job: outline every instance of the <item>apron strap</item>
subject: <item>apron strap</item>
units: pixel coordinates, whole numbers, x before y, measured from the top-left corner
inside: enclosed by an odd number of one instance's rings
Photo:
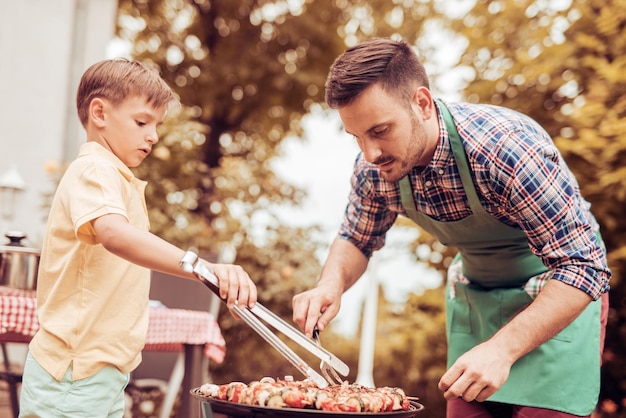
[[[479,200],[478,195],[471,177],[469,165],[461,139],[451,114],[445,104],[439,99],[434,99],[441,111],[449,137],[451,146],[457,167],[459,171],[465,193],[469,202],[473,213],[485,212]]]
[[[460,175],[465,193],[473,213],[486,213],[481,204],[470,173],[469,164],[457,129],[454,122],[453,118],[445,104],[439,99],[434,99],[441,111],[449,138],[456,165]],[[417,211],[408,174],[399,181],[400,190],[402,203],[410,218],[415,219]]]
[[[410,182],[408,175],[401,179],[399,183],[401,196],[401,200],[404,208],[407,212],[409,216],[409,218],[414,220],[418,218],[418,213],[413,196],[412,190]]]

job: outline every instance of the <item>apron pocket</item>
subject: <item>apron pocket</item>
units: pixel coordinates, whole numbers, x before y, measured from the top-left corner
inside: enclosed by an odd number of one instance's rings
[[[529,305],[534,299],[525,289],[507,289],[501,293],[502,300],[501,309],[501,326],[503,326],[513,318],[518,313]],[[570,342],[572,339],[572,333],[575,332],[575,324],[571,324],[552,338],[564,342]]]
[[[523,289],[512,288],[510,289],[499,289],[498,292],[501,299],[500,302],[500,323],[498,328],[500,328],[510,321],[517,314],[528,306],[533,300]]]
[[[553,339],[565,342],[571,342],[575,333],[580,331],[578,326],[577,323],[573,322],[552,338]]]
[[[466,285],[457,282],[450,285],[455,287],[455,297],[451,299],[448,296],[447,305],[447,309],[448,313],[447,318],[448,323],[447,327],[450,332],[464,333],[468,334],[472,332],[471,321],[471,313],[467,297],[467,292]],[[447,291],[450,292],[450,286]]]

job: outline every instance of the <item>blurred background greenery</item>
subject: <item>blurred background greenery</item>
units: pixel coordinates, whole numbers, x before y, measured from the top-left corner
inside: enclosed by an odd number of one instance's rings
[[[242,265],[257,283],[261,302],[286,319],[291,319],[291,296],[312,286],[321,268],[316,255],[329,244],[317,234],[317,227],[296,227],[285,224],[274,208],[300,205],[307,193],[273,173],[270,162],[280,155],[280,143],[289,136],[303,137],[302,117],[323,110],[324,81],[330,64],[348,46],[373,36],[397,36],[415,45],[431,76],[435,95],[448,92],[453,79],[462,100],[499,104],[519,110],[538,120],[551,133],[576,176],[602,227],[613,273],[610,311],[598,417],[626,417],[626,286],[622,278],[626,269],[626,169],[623,163],[626,153],[626,3],[622,0],[517,0],[511,1],[349,0],[120,0],[116,31],[119,41],[129,45],[132,57],[157,67],[183,103],[162,128],[161,141],[136,174],[150,182],[147,195],[153,232],[182,247],[195,246],[207,254],[221,254],[227,261]],[[377,385],[399,386],[422,399],[432,417],[445,417],[444,403],[436,385],[445,368],[443,288],[410,295],[406,305],[399,307],[379,298],[374,376]],[[218,318],[228,346],[226,362],[210,367],[214,382],[249,381],[265,376],[293,375],[294,369],[243,323],[222,312]],[[454,248],[442,248],[424,232],[408,249],[417,261],[444,271]],[[323,335],[324,345],[357,370],[359,338],[346,338],[330,329]],[[331,170],[320,160],[319,170]],[[417,249],[429,245],[432,254]]]

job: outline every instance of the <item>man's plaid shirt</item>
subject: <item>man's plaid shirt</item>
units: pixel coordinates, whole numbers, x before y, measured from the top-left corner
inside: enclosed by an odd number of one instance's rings
[[[486,211],[507,225],[522,229],[527,235],[531,249],[553,271],[552,278],[579,288],[595,299],[608,290],[610,273],[603,244],[596,239],[598,224],[589,209],[591,205],[581,197],[577,181],[567,166],[552,140],[542,127],[526,116],[514,111],[497,106],[453,103],[447,105],[453,117],[467,156],[475,188]],[[356,245],[367,257],[384,245],[386,231],[391,227],[398,215],[407,215],[402,205],[398,183],[385,181],[375,166],[365,161],[360,152],[356,159],[349,200],[339,235]],[[461,220],[472,213],[454,159],[444,121],[438,108],[440,132],[439,142],[430,164],[425,167],[415,167],[409,174],[417,210],[441,222]]]

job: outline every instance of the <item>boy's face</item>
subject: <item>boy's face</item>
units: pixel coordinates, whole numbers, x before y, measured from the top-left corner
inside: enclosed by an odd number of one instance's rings
[[[102,100],[102,119],[99,128],[99,136],[96,140],[112,152],[128,167],[137,167],[150,153],[153,145],[158,142],[157,127],[161,125],[165,117],[167,109],[166,105],[156,108],[152,107],[143,96],[130,96],[117,106],[106,100]]]

